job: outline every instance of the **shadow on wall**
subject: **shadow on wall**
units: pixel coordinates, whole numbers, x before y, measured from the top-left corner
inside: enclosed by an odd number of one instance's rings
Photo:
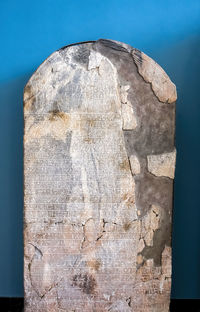
[[[173,269],[172,298],[200,298],[200,268],[199,264],[200,256],[200,225],[199,192],[200,177],[199,166],[200,142],[199,138],[200,110],[199,100],[200,46],[200,40],[196,37],[178,43],[165,50],[156,50],[152,55],[165,69],[177,87],[178,95],[176,114],[176,136],[177,158],[175,185],[173,239]],[[0,248],[1,252],[0,263],[0,274],[2,282],[0,292],[2,296],[23,296],[23,107],[22,100],[24,87],[30,76],[29,74],[0,86],[1,119],[0,126],[1,146],[0,163],[2,167],[0,179],[1,186],[0,191],[1,206],[0,213]]]

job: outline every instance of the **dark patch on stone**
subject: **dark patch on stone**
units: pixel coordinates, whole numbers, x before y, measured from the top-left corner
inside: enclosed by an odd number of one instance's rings
[[[75,286],[79,287],[84,293],[89,294],[93,294],[95,290],[96,284],[96,282],[93,276],[88,274],[76,274],[75,276],[74,274],[72,285]]]
[[[135,152],[139,157],[145,157],[152,154],[160,154],[168,152],[172,152],[174,149],[174,126],[175,112],[173,104],[165,104],[147,101],[143,100],[138,106],[134,105],[134,109],[137,116],[141,116],[139,121],[138,127],[134,130],[124,130],[124,134],[125,142],[127,150],[129,156]]]
[[[161,224],[159,229],[155,230],[153,238],[153,246],[145,246],[141,253],[145,260],[149,259],[153,259],[154,261],[154,265],[157,266],[161,266],[162,254],[163,251],[165,247],[165,245],[170,246],[171,246],[171,221],[169,221],[165,219]]]
[[[127,49],[122,46],[122,45],[111,40],[105,39],[99,39],[97,42],[97,43],[100,42],[100,44],[104,45],[106,48],[110,48],[114,50],[128,53]]]
[[[53,109],[55,110],[49,111],[50,115],[49,119],[52,121],[53,120],[55,120],[55,117],[59,116],[60,112],[58,109]]]
[[[154,259],[154,266],[161,266],[161,261],[162,253],[166,245],[171,247],[171,224],[172,220],[171,216],[172,204],[172,200],[173,182],[171,179],[162,177],[155,177],[150,174],[146,174],[146,178],[144,180],[137,176],[138,182],[136,185],[137,202],[136,203],[137,208],[141,210],[140,218],[145,215],[151,206],[151,204],[159,205],[161,209],[160,216],[160,223],[159,228],[155,230],[153,237],[153,246],[145,246],[141,253],[145,260],[150,259]]]
[[[157,177],[151,174],[146,172],[146,173],[138,175],[135,176],[136,188],[135,192],[137,196],[136,197],[136,204],[137,208],[141,213],[140,218],[141,218],[147,214],[151,207],[151,205],[157,205],[160,207],[169,214],[171,212],[172,204],[173,181],[172,179],[164,177]]]
[[[30,273],[31,270],[31,263],[28,263],[28,269]]]

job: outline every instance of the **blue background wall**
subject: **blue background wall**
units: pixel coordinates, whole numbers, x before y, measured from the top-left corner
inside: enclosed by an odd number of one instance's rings
[[[174,208],[173,245],[173,271],[172,298],[200,298],[200,206],[199,201],[200,181],[199,159],[200,147],[199,130],[200,119],[199,86],[200,62],[200,0],[169,0],[165,1],[153,0],[120,0],[78,0],[38,0],[30,1],[0,0],[0,63],[0,142],[1,146],[0,159],[1,172],[0,179],[0,296],[23,296],[23,168],[22,164],[23,150],[23,118],[22,101],[23,87],[33,72],[47,56],[60,47],[71,43],[102,38],[112,39],[125,42],[143,51],[157,61],[166,71],[177,86],[178,95],[176,125],[177,166],[176,170]]]

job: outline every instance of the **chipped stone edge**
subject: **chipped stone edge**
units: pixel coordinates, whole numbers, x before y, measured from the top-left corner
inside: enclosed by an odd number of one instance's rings
[[[167,74],[161,66],[157,63],[150,57],[141,51],[135,48],[133,48],[131,52],[134,62],[137,66],[138,72],[140,75],[146,82],[151,84],[151,87],[153,92],[160,102],[167,103],[173,103],[177,100],[177,96],[176,85],[172,82]]]

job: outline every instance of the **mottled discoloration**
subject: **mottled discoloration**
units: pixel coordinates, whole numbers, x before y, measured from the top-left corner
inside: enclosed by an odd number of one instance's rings
[[[42,311],[79,311],[168,312],[171,282],[171,224],[173,181],[171,173],[174,169],[175,159],[163,155],[174,155],[175,108],[174,99],[174,86],[161,68],[141,52],[123,43],[103,39],[94,42],[82,43],[65,47],[52,54],[37,70],[26,85],[24,92],[24,117],[25,121],[24,140],[24,181],[25,225],[24,229],[25,251],[24,264],[25,312]]]
[[[96,271],[98,271],[101,265],[101,261],[94,259],[96,260],[90,260],[87,262],[88,266]],[[101,238],[102,237],[98,237],[97,240]]]
[[[89,294],[90,294],[94,293],[96,284],[96,282],[93,276],[86,274],[78,274],[73,277],[72,284],[74,286],[76,286],[81,289],[84,293]]]
[[[141,217],[145,216],[151,207],[151,204],[159,205],[165,209],[165,211],[169,213],[171,210],[172,204],[173,182],[171,179],[163,177],[156,177],[146,172],[147,173],[137,175],[135,176],[136,190],[136,197],[137,207],[141,212]]]

